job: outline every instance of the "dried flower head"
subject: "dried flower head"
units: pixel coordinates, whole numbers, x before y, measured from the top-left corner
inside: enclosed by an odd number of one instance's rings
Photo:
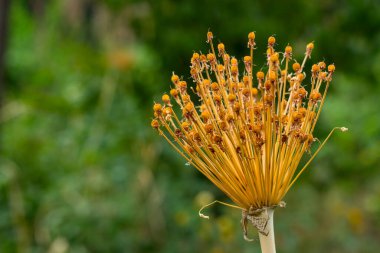
[[[268,38],[266,69],[253,73],[253,53],[256,45],[254,32],[249,32],[247,45],[251,53],[244,57],[240,66],[237,59],[228,55],[224,44],[218,43],[216,53],[213,43],[213,33],[207,32],[207,41],[211,48],[207,55],[194,53],[191,59],[190,73],[196,87],[190,91],[186,82],[173,73],[171,80],[173,84],[170,94],[172,99],[180,106],[180,115],[173,110],[168,94],[162,97],[162,104],[153,104],[154,118],[151,125],[166,139],[173,148],[221,190],[241,209],[249,214],[264,208],[280,205],[284,196],[321,149],[335,129],[346,130],[345,128],[334,128],[325,140],[318,147],[303,167],[297,170],[299,163],[305,152],[309,152],[316,139],[312,134],[320,115],[335,67],[322,62],[312,65],[309,79],[304,69],[306,60],[310,57],[315,44],[307,44],[303,61],[299,63],[292,59],[292,47],[287,45],[283,52],[275,52],[276,39],[272,36]]]

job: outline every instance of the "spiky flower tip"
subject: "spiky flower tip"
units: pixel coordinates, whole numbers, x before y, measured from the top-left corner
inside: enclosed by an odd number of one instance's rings
[[[207,41],[210,45],[210,51],[207,55],[194,53],[191,59],[190,73],[195,86],[189,89],[187,82],[174,73],[171,78],[174,87],[170,90],[170,96],[165,93],[162,97],[162,103],[155,103],[153,107],[154,117],[151,124],[169,143],[172,147],[222,191],[244,212],[252,214],[257,210],[280,205],[285,195],[323,146],[334,130],[346,130],[346,128],[334,128],[325,140],[318,147],[303,167],[297,170],[299,163],[305,152],[309,152],[316,139],[313,135],[313,131],[320,115],[335,68],[333,64],[326,66],[325,61],[312,65],[309,78],[304,69],[306,60],[310,57],[315,44],[307,43],[304,59],[300,64],[292,58],[292,47],[288,45],[283,52],[275,52],[276,39],[272,36],[268,38],[265,68],[253,74],[253,54],[255,47],[255,32],[248,33],[248,46],[250,53],[241,60],[244,66],[239,68],[238,59],[227,54],[224,44],[218,43],[216,52],[213,45],[213,33],[207,32]],[[172,99],[179,105],[180,113],[173,110]]]

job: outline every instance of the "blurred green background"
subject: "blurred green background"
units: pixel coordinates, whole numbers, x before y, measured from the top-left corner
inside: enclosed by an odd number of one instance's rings
[[[316,133],[322,140],[333,126],[347,126],[351,131],[335,135],[286,197],[287,207],[276,211],[275,227],[278,252],[379,252],[380,242],[380,98],[380,2],[375,0],[307,1],[202,1],[150,0],[142,1],[38,0],[22,1],[0,0],[1,28],[0,76],[2,102],[0,124],[0,252],[47,252],[51,253],[128,252],[260,252],[259,242],[248,243],[243,240],[240,224],[240,212],[226,207],[215,206],[205,212],[211,215],[211,220],[200,219],[197,212],[200,206],[214,199],[228,201],[225,196],[193,168],[189,167],[150,126],[153,100],[159,101],[162,93],[169,90],[172,70],[187,79],[189,75],[189,59],[194,51],[207,52],[206,33],[211,28],[217,41],[223,41],[228,52],[240,59],[248,52],[246,47],[248,31],[257,31],[256,69],[263,65],[267,37],[275,33],[279,51],[289,43],[293,46],[296,58],[301,59],[307,42],[316,41],[312,61],[325,60],[336,65],[337,69]]]

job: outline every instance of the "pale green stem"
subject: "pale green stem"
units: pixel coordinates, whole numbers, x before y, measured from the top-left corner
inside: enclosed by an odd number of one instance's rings
[[[273,213],[274,215],[274,209],[270,208],[268,211],[269,221],[268,219],[267,227],[268,235],[266,235],[259,233],[259,237],[261,246],[262,253],[276,253],[275,244],[274,224]]]

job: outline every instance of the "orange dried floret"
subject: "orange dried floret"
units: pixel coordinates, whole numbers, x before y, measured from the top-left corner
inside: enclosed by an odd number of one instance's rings
[[[215,55],[211,53],[208,53],[207,56],[207,60],[211,62],[215,60]]]
[[[257,88],[253,88],[251,89],[251,93],[253,96],[257,96],[258,94],[258,89]]]
[[[153,107],[153,111],[156,112],[161,112],[162,110],[162,105],[157,103],[155,103]]]
[[[209,120],[211,116],[209,111],[208,110],[204,110],[201,114],[202,119],[205,121]]]
[[[219,89],[219,84],[215,82],[214,81],[211,85],[211,89],[214,91],[218,91]]]
[[[210,43],[212,41],[213,37],[213,33],[210,31],[208,31],[207,34],[207,43]]]
[[[320,71],[320,66],[319,68],[318,64],[313,64],[311,70],[313,74],[314,72],[314,74]]]
[[[178,75],[173,74],[171,78],[171,81],[174,82],[172,83],[176,85],[178,83],[179,79]]]
[[[217,47],[218,49],[219,54],[222,55],[225,51],[225,47],[223,43],[219,43]]]
[[[183,121],[181,125],[182,127],[185,131],[189,131],[190,127],[190,124],[186,121],[184,121],[184,123]]]
[[[254,32],[250,32],[248,35],[248,39],[250,40],[254,40],[255,38],[255,33]]]
[[[175,99],[178,95],[178,91],[175,89],[171,89],[170,91],[170,95],[174,97]]]
[[[260,71],[259,72],[258,71],[256,75],[257,79],[263,80],[265,76],[264,73],[265,72]]]
[[[314,49],[314,44],[315,43],[311,42],[307,44],[306,48],[309,52],[310,51]]]
[[[159,123],[158,120],[154,119],[151,121],[151,126],[156,129],[160,128],[159,127]]]
[[[234,102],[236,99],[236,95],[230,93],[228,96],[228,100],[231,102]]]
[[[272,46],[271,47],[275,44],[276,40],[274,36],[270,36],[268,39],[268,46]]]
[[[277,76],[276,72],[272,71],[270,71],[269,74],[269,80],[273,82],[274,81],[276,80]]]
[[[292,47],[288,45],[288,46],[285,47],[285,52],[288,56],[289,55],[292,53]]]
[[[328,67],[328,71],[330,72],[334,72],[335,70],[335,65],[334,64],[330,64]]]
[[[279,58],[279,57],[278,53],[275,53],[270,56],[270,60],[273,64],[274,63],[278,62]]]
[[[293,64],[292,67],[295,72],[298,72],[299,71],[301,67],[299,63],[297,62]]]
[[[169,95],[165,94],[162,96],[162,101],[167,104],[170,103],[170,99]]]

